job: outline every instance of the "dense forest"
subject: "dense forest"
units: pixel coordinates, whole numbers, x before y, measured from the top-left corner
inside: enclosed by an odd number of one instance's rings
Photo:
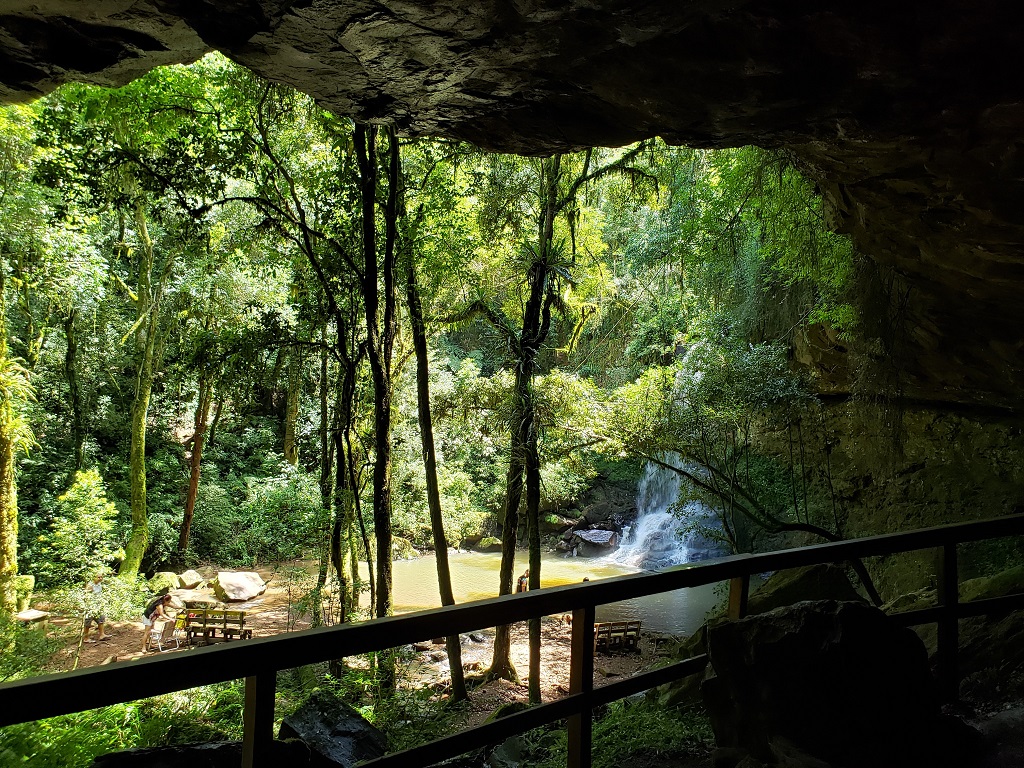
[[[0,110],[0,618],[5,648],[0,678],[9,679],[47,668],[45,641],[20,634],[8,617],[31,575],[36,589],[74,616],[83,582],[106,570],[113,618],[133,616],[147,597],[146,574],[205,563],[244,568],[307,557],[319,564],[306,601],[316,626],[391,614],[393,557],[435,550],[441,602],[453,602],[445,552],[492,537],[502,542],[494,595],[513,591],[515,548],[529,550],[530,588],[542,586],[546,519],[578,517],[581,501],[596,482],[636,483],[643,462],[657,462],[685,476],[686,499],[703,501],[716,514],[712,534],[733,551],[750,551],[790,531],[820,542],[846,536],[846,515],[825,482],[809,483],[809,454],[824,455],[800,427],[823,419],[815,380],[794,358],[794,339],[813,332],[842,342],[863,323],[852,295],[868,268],[844,237],[829,232],[816,191],[782,152],[751,147],[714,151],[669,146],[658,140],[538,158],[491,154],[461,143],[400,137],[386,127],[357,124],[324,111],[308,98],[211,55],[189,66],[162,67],[118,90],[71,84],[34,103]],[[499,628],[489,675],[518,678]],[[531,628],[530,697],[535,700],[541,625]],[[758,433],[786,441],[789,451],[758,451]],[[140,727],[135,744],[168,738]],[[386,689],[390,662],[381,660],[378,681]]]

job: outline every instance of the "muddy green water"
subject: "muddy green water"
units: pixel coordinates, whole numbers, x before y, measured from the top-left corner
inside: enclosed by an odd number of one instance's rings
[[[637,619],[644,621],[644,629],[675,634],[691,634],[703,623],[707,614],[721,602],[713,585],[677,591],[597,607],[597,621]],[[440,603],[434,555],[427,555],[414,559],[394,562],[393,575],[395,613],[400,613],[438,607]],[[499,553],[458,552],[449,555],[454,593],[457,603],[496,597],[500,557]],[[547,553],[542,560],[542,588],[582,582],[585,576],[592,581],[635,573],[639,571],[605,559],[573,558]],[[515,575],[521,574],[527,566],[525,552],[520,552],[517,560]]]

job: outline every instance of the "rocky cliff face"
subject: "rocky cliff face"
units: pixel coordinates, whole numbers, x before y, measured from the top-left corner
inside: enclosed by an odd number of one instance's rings
[[[805,419],[799,432],[763,432],[756,437],[756,448],[786,464],[790,455],[790,440],[803,441],[803,451],[794,448],[794,456],[804,455],[811,518],[832,529],[834,516],[839,517],[844,535],[851,538],[1024,512],[1020,489],[1024,484],[1024,421],[1007,419],[1003,412],[896,406],[884,401],[844,399],[827,403],[815,416]],[[921,550],[867,563],[886,600],[935,584],[936,552]],[[961,576],[966,579],[1003,569],[1016,557],[1024,556],[1024,542],[1008,540],[995,544],[961,546]]]
[[[13,0],[0,11],[0,97],[10,100],[35,97],[70,79],[120,85],[155,65],[192,60],[214,47],[265,76],[297,86],[342,115],[393,123],[403,132],[465,138],[487,148],[535,154],[588,145],[615,145],[658,134],[676,143],[710,147],[741,145],[784,146],[820,184],[833,226],[852,235],[863,251],[905,280],[897,301],[907,334],[901,385],[907,395],[942,402],[967,402],[1017,408],[1024,388],[1024,303],[1017,300],[1024,288],[1024,151],[1024,79],[1019,78],[1019,55],[1024,37],[1014,4],[993,0],[821,2],[631,0],[542,2],[427,0],[229,0],[92,0]]]

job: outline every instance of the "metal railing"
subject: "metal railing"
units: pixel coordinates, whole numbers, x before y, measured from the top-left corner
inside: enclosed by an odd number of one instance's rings
[[[421,746],[364,763],[367,768],[428,765],[561,720],[568,720],[569,768],[588,768],[591,764],[591,729],[593,708],[705,670],[706,656],[698,656],[596,688],[592,685],[595,606],[658,593],[729,581],[729,615],[737,619],[745,616],[750,577],[764,572],[928,549],[937,549],[937,606],[893,616],[905,626],[938,623],[938,672],[945,697],[955,698],[958,685],[957,670],[958,623],[959,619],[1024,608],[1024,594],[960,603],[958,591],[957,544],[1014,535],[1024,535],[1024,514],[851,540],[761,554],[725,557],[655,573],[645,573],[551,588],[387,618],[203,648],[184,653],[21,680],[0,685],[0,726],[42,719],[236,679],[245,679],[243,768],[267,765],[273,731],[277,671],[539,617],[573,612],[569,692],[568,696]]]

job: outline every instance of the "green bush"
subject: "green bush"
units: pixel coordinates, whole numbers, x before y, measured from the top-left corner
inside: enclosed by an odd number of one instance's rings
[[[102,478],[96,468],[75,473],[71,487],[57,499],[56,516],[48,533],[42,537],[35,567],[41,583],[48,584],[87,581],[94,570],[110,566],[118,557],[120,548],[114,532],[118,512],[114,504],[107,499]]]
[[[239,681],[179,692],[136,702],[117,705],[39,721],[0,728],[0,766],[30,765],[34,768],[86,768],[97,755],[138,747],[150,747],[220,740],[237,740],[241,738],[243,684]]]

